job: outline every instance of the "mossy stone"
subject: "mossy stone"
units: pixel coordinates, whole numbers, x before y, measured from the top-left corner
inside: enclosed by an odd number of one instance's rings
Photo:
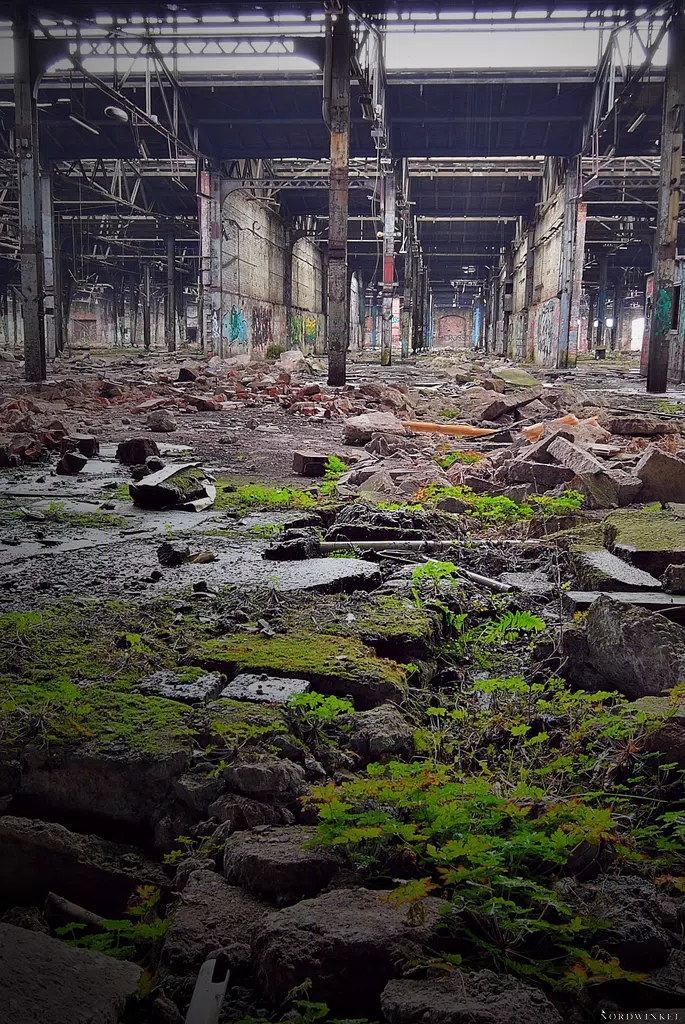
[[[386,701],[401,700],[407,689],[406,673],[397,663],[377,657],[373,650],[354,639],[323,634],[292,634],[270,637],[243,634],[204,642],[191,652],[191,660],[204,667],[222,671],[232,677],[238,670],[247,669],[307,679],[322,693],[352,697],[358,707],[370,707]]]

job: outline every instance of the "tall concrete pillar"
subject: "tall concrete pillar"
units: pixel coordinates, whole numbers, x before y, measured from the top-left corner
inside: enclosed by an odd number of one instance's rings
[[[285,311],[285,332],[286,342],[289,342],[291,329],[292,311],[293,258],[293,232],[287,227],[284,233],[283,266],[283,303]]]
[[[202,320],[198,309],[198,326],[201,347],[211,349],[213,355],[224,356],[222,324],[222,267],[221,178],[217,171],[202,171],[200,182],[199,215],[200,229],[200,272],[202,303]]]
[[[28,8],[17,6],[13,24],[14,46],[15,144],[18,167],[19,199],[20,266],[24,336],[25,376],[27,381],[38,382],[46,378],[46,351],[45,322],[43,316],[43,257],[39,167],[38,126],[35,87],[38,78]]]
[[[522,333],[521,350],[518,354],[520,358],[529,359],[529,345],[528,340],[530,311],[533,304],[534,290],[535,250],[535,225],[528,226],[526,251],[524,295],[524,314],[521,329]]]
[[[148,260],[144,260],[143,269],[142,305],[143,327],[143,338],[145,350],[149,350],[151,342],[150,303],[150,265]],[[198,328],[200,326],[198,310]]]
[[[412,248],[411,279],[411,300],[412,317],[411,326],[412,330],[411,341],[412,352],[414,353],[420,349],[420,325],[421,321],[420,310],[420,286],[419,282],[420,274],[420,257],[418,246],[413,243]]]
[[[606,253],[602,252],[599,256],[599,287],[597,299],[597,312],[596,314],[597,324],[595,336],[595,358],[600,359],[604,359],[606,355],[605,340],[604,340],[606,317],[607,283],[608,257]]]
[[[341,0],[341,9],[330,26],[330,126],[331,136],[330,159],[328,262],[328,309],[327,328],[328,350],[328,383],[332,386],[343,386],[346,380],[346,356],[349,339],[349,306],[347,250],[349,170],[350,103],[351,84],[350,79],[351,36],[347,0]]]
[[[384,177],[383,201],[384,221],[383,246],[383,281],[382,304],[382,331],[381,364],[387,366],[391,364],[392,358],[392,343],[394,280],[395,215],[396,209],[396,185],[394,171],[389,171]]]
[[[43,250],[43,307],[46,353],[47,359],[54,359],[62,349],[61,326],[61,309],[59,279],[59,260],[56,252],[52,186],[52,176],[49,171],[40,176],[41,196],[41,223]]]
[[[165,342],[168,352],[174,352],[176,348],[176,275],[175,252],[175,235],[173,230],[168,230],[166,240],[167,245],[166,278],[165,319]]]
[[[673,8],[673,16],[668,35],[668,54],[660,149],[660,175],[656,235],[654,245],[654,276],[653,309],[650,325],[647,378],[647,391],[655,394],[667,390],[670,332],[677,322],[677,312],[674,308],[676,256],[678,229],[685,106],[685,11],[681,0]]]

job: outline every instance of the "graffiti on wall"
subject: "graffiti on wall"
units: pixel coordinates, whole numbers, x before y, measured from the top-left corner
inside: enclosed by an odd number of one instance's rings
[[[299,347],[309,350],[314,349],[318,338],[319,326],[317,317],[310,314],[304,314],[293,312],[290,316],[288,330],[289,345],[292,347]]]
[[[247,344],[248,340],[248,327],[243,312],[233,305],[230,312],[226,311],[223,315],[222,322],[222,332],[224,340],[230,344],[236,342],[243,344]]]
[[[464,349],[466,346],[466,321],[463,316],[442,316],[438,322],[438,346],[451,349]]]
[[[544,363],[553,362],[555,358],[558,326],[558,302],[554,299],[550,299],[543,304],[538,314],[536,334],[536,351],[537,361]]]
[[[252,311],[252,343],[254,347],[267,347],[273,342],[271,314],[269,309],[265,307],[254,307]]]

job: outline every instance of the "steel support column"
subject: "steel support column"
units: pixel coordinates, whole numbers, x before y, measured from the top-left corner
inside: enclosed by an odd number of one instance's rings
[[[173,353],[176,349],[176,275],[175,252],[175,232],[171,229],[167,234],[166,289],[165,314],[165,342],[168,351]]]
[[[283,303],[285,311],[285,326],[286,338],[290,340],[292,327],[292,289],[293,267],[293,234],[290,228],[286,228],[284,232],[283,255]]]
[[[587,204],[583,202],[578,202],[576,211],[575,244],[573,275],[573,286],[571,296],[568,357],[568,366],[572,367],[576,366],[579,344],[582,286],[585,257],[585,248],[587,213]]]
[[[412,329],[411,340],[412,353],[416,353],[420,347],[420,325],[421,321],[419,301],[420,303],[420,257],[417,245],[413,244],[412,248],[411,295],[411,300],[412,318],[411,325]]]
[[[614,329],[615,335],[615,348],[620,351],[626,349],[630,350],[630,344],[626,345],[624,337],[625,321],[625,296],[626,290],[625,271],[622,271],[615,288]]]
[[[588,315],[586,337],[586,346],[588,352],[592,351],[594,334],[594,325],[596,302],[596,292],[593,290],[588,293]]]
[[[599,254],[599,287],[597,299],[597,315],[596,313],[597,324],[595,338],[595,359],[604,359],[606,355],[605,341],[604,339],[606,316],[607,284],[608,259],[606,253]]]
[[[676,252],[677,246],[685,100],[685,11],[680,0],[674,7],[673,19],[668,31],[668,54],[660,149],[660,173],[656,237],[654,243],[654,272],[653,313],[650,326],[647,379],[647,391],[657,393],[667,391],[670,333],[677,323],[677,311],[674,307]]]
[[[346,356],[349,340],[349,296],[347,250],[350,124],[350,75],[351,35],[347,0],[342,0],[340,12],[335,15],[330,28],[330,130],[331,134],[330,163],[328,258],[328,315],[327,328],[328,350],[328,385],[343,386],[346,381]]]
[[[382,331],[381,362],[382,366],[390,366],[392,359],[393,309],[395,268],[394,263],[395,232],[396,192],[395,172],[391,171],[384,176],[383,200],[384,214],[383,251]]]
[[[37,110],[34,92],[38,76],[35,62],[34,43],[31,32],[28,6],[16,8],[13,30],[14,35],[15,145],[18,167],[19,197],[20,263],[26,380],[36,382],[44,380],[46,376],[45,324],[43,316],[42,222],[41,217]]]
[[[52,177],[49,171],[40,176],[41,196],[41,219],[43,258],[43,307],[46,359],[54,359],[61,349],[60,314],[59,290],[57,280],[58,262],[55,256],[55,241],[52,188]]]

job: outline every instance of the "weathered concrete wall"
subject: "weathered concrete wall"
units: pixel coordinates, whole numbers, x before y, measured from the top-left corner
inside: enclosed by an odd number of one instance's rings
[[[472,348],[473,312],[470,308],[455,308],[451,306],[436,308],[434,312],[434,348],[462,352],[470,352]]]
[[[292,248],[292,260],[288,258],[289,240],[283,220],[263,202],[237,190],[228,196],[222,207],[222,318],[221,328],[225,352],[232,354],[264,355],[270,345],[286,348],[299,346],[308,351],[324,351],[324,320],[322,306],[322,258],[317,246],[308,239],[298,240]],[[287,291],[285,276],[290,272],[292,276],[290,311],[287,306]]]
[[[513,262],[513,309],[509,324],[508,350],[511,357],[525,359],[547,366],[555,366],[559,339],[560,304],[559,291],[565,190],[561,187],[541,210],[535,225],[532,303],[527,313],[525,308],[526,270],[528,242],[526,229],[514,243]]]

